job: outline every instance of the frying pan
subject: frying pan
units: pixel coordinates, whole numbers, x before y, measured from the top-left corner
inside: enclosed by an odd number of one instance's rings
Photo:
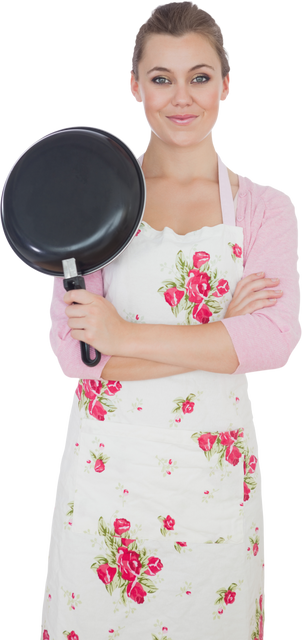
[[[54,276],[64,276],[63,284],[66,290],[85,288],[84,276],[104,267],[120,255],[133,239],[143,217],[146,193],[144,176],[137,160],[125,143],[106,131],[89,127],[75,127],[56,131],[40,139],[21,156],[12,169],[3,188],[1,203],[1,218],[6,238],[17,255],[29,266],[43,273]],[[81,358],[87,366],[95,366],[100,360],[101,355],[96,349],[94,358],[90,357],[89,345],[81,341]]]

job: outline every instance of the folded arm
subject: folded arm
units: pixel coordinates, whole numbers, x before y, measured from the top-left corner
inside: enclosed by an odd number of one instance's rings
[[[141,358],[112,356],[105,365],[101,377],[106,380],[114,380],[125,381],[142,380],[160,378],[185,373],[192,370],[183,366],[177,366],[149,360]]]
[[[172,365],[176,367],[185,367],[189,370],[200,370],[223,373],[233,373],[238,366],[239,362],[231,339],[222,322],[214,322],[205,325],[191,326],[151,325],[145,324],[135,325],[131,323],[124,327],[124,338],[119,339],[117,349],[126,357],[133,353],[135,357],[166,365]]]
[[[112,305],[103,298],[101,271],[85,277],[87,291],[70,292],[64,295],[62,279],[55,279],[55,289],[57,296],[60,286],[59,301],[53,300],[51,342],[64,372],[71,377],[79,377],[130,380],[164,377],[196,369],[225,373],[240,373],[282,367],[300,338],[301,332],[298,320],[299,296],[297,265],[297,223],[292,203],[285,194],[268,189],[269,195],[267,202],[260,201],[254,213],[248,242],[245,248],[245,266],[244,277],[236,290],[223,321],[196,326],[140,325],[129,323],[120,318]],[[96,367],[88,368],[81,361],[78,340],[84,340],[99,350],[112,356],[103,356],[100,364]],[[250,282],[251,274],[262,270],[268,277],[278,277],[283,294],[269,293],[268,287],[276,285],[263,281],[261,291],[244,284]],[[235,302],[245,293],[244,300],[236,306]],[[82,302],[79,306],[70,305],[72,301]],[[270,300],[273,296],[277,298],[276,304]],[[89,292],[96,293],[92,301]]]
[[[273,369],[284,366],[301,336],[301,328],[299,322],[300,293],[297,266],[298,229],[294,207],[289,197],[276,189],[268,187],[263,189],[262,199],[258,197],[249,222],[250,226],[246,225],[243,278],[237,286],[232,300],[222,321],[194,327],[173,327],[169,333],[169,327],[153,327],[152,336],[148,334],[148,326],[140,327],[133,343],[134,353],[151,359],[158,358],[162,362],[177,364],[181,362],[186,366],[214,372],[239,374],[253,371]],[[258,292],[254,275],[262,271],[266,278],[259,278],[262,285]],[[271,290],[270,287],[280,287],[281,293]],[[247,192],[246,197],[251,199],[248,205],[252,208],[251,194]],[[270,278],[276,278],[277,282],[273,283]],[[242,295],[244,300],[240,302]]]

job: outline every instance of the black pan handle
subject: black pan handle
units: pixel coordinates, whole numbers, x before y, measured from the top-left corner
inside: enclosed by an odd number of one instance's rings
[[[91,367],[95,366],[99,363],[101,358],[101,353],[95,349],[95,358],[93,359],[90,358],[90,345],[89,345],[82,341],[80,341],[81,353],[81,357],[84,364]],[[86,289],[84,277],[79,275],[72,277],[63,279],[64,288],[67,291],[75,289]],[[77,302],[73,304],[78,304]]]

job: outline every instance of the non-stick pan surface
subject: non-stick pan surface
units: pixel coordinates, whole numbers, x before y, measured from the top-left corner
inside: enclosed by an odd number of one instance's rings
[[[78,272],[84,275],[100,269],[118,256],[127,246],[137,230],[144,212],[145,200],[145,181],[140,165],[131,151],[122,141],[105,131],[87,127],[78,127],[57,131],[41,139],[23,154],[13,168],[4,187],[1,204],[2,223],[7,239],[18,256],[30,266],[44,273],[55,276],[63,276],[62,261],[72,257],[76,260]]]

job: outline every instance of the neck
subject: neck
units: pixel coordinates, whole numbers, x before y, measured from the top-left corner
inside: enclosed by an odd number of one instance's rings
[[[197,178],[212,181],[218,183],[218,163],[217,154],[213,145],[211,133],[201,142],[193,146],[182,147],[174,144],[169,144],[165,143],[161,140],[152,132],[149,144],[143,158],[143,170],[146,178],[168,178],[180,182],[188,182]]]

